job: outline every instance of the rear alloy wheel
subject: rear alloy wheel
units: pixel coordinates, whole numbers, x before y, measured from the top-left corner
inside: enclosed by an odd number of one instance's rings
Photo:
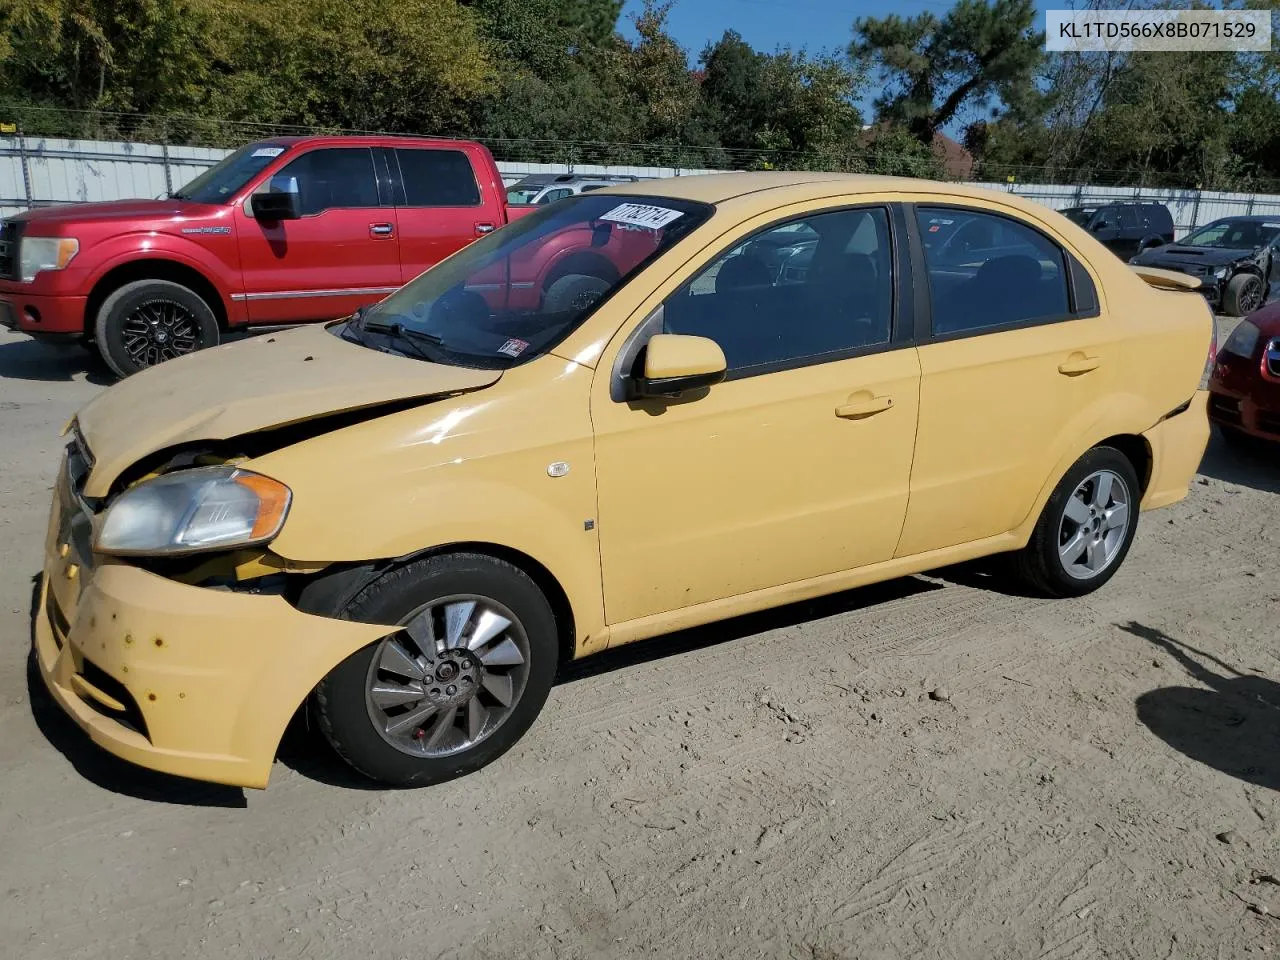
[[[1115,574],[1130,548],[1137,526],[1140,496],[1140,487],[1133,465],[1123,453],[1111,447],[1097,447],[1089,451],[1068,470],[1045,505],[1027,546],[1014,557],[1015,569],[1027,584],[1044,595],[1062,597],[1083,595],[1099,588]]]
[[[1223,297],[1224,312],[1231,316],[1241,317],[1253,312],[1262,305],[1264,298],[1264,285],[1262,279],[1253,274],[1243,273],[1230,278]]]
[[[143,369],[217,344],[219,339],[217,320],[208,304],[189,288],[168,281],[142,280],[122,286],[107,298],[100,309],[95,325],[95,343],[106,364],[119,376],[126,377]]]
[[[398,786],[421,786],[449,780],[489,764],[512,746],[534,722],[548,695],[555,675],[559,648],[555,618],[542,592],[523,571],[497,558],[476,554],[448,554],[425,558],[389,572],[362,590],[343,612],[346,617],[364,622],[397,624],[400,629],[354,653],[332,670],[316,689],[314,701],[320,729],[339,754],[357,770],[375,780]]]

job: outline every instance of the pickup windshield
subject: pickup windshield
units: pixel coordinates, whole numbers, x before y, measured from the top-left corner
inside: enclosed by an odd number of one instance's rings
[[[654,197],[586,194],[541,208],[463,249],[335,330],[346,339],[435,362],[494,369],[507,369],[550,351],[609,297],[650,262],[706,220],[713,208],[704,204]]]
[[[1280,232],[1280,222],[1263,222],[1255,220],[1240,219],[1236,220],[1229,219],[1214,222],[1196,231],[1180,242],[1179,245],[1227,249],[1252,249],[1266,245],[1275,240]]]
[[[285,145],[261,142],[249,144],[237,150],[171,194],[172,198],[208,204],[225,203],[264,168],[287,149]]]

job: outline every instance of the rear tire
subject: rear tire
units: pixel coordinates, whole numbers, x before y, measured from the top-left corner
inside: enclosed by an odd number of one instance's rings
[[[610,288],[610,281],[598,276],[586,274],[568,274],[554,281],[545,292],[543,310],[547,313],[583,312],[591,308]]]
[[[1136,532],[1141,494],[1137,473],[1128,458],[1114,447],[1093,447],[1070,467],[1049,498],[1026,547],[1012,557],[1014,573],[1038,594],[1053,597],[1081,596],[1099,588],[1115,574],[1125,558]]]
[[[95,320],[94,339],[98,350],[109,369],[122,378],[166,360],[217,345],[219,341],[219,326],[213,311],[203,298],[185,286],[164,280],[140,280],[124,285],[109,295],[103,303]]]
[[[404,625],[404,629],[361,649],[333,668],[317,687],[313,700],[319,728],[340,756],[355,769],[374,780],[396,786],[423,786],[447,781],[483,767],[504,754],[532,725],[546,700],[556,673],[559,647],[555,617],[544,595],[525,573],[509,563],[481,554],[458,553],[428,557],[392,571],[365,587],[345,608],[343,616],[364,622]]]
[[[1236,317],[1241,317],[1253,312],[1261,306],[1266,296],[1263,281],[1254,274],[1243,273],[1230,278],[1223,296],[1223,307],[1226,314]]]

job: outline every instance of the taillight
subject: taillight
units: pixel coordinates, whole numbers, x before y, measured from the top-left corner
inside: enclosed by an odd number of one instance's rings
[[[1215,366],[1218,353],[1217,340],[1216,318],[1211,322],[1211,330],[1205,367],[1202,376],[1202,383],[1207,383],[1209,377],[1210,377]]]

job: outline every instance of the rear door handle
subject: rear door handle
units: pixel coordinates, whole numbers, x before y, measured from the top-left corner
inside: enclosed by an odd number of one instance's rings
[[[372,237],[376,239],[386,239],[394,236],[394,226],[390,223],[375,223],[370,225],[369,230]]]
[[[1078,376],[1093,371],[1101,365],[1101,359],[1094,357],[1089,357],[1078,353],[1073,355],[1058,366],[1058,372],[1067,376]]]
[[[887,396],[869,396],[863,395],[835,408],[835,416],[846,419],[862,419],[891,409],[893,404],[892,398]]]
[[[475,223],[475,232],[477,236],[485,235],[491,233],[496,229],[494,223]]]

